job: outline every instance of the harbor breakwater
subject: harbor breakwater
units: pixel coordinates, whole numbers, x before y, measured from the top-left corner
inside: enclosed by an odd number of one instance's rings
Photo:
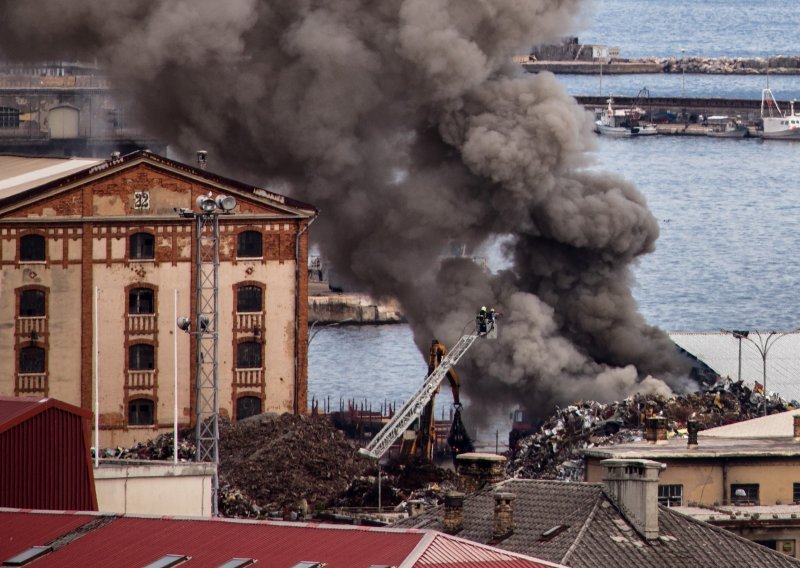
[[[350,293],[329,292],[309,296],[308,321],[320,324],[350,324],[354,325],[363,324],[389,324],[402,323],[406,321],[396,301],[378,301],[364,294]]]
[[[598,60],[540,60],[532,56],[523,56],[514,58],[527,72],[549,71],[558,74],[599,74],[601,70],[605,74],[682,73],[690,74],[761,75],[771,74],[780,75],[800,75],[800,56],[775,56],[767,58],[732,58],[680,57],[660,58],[656,57],[632,59],[612,59],[606,62]]]

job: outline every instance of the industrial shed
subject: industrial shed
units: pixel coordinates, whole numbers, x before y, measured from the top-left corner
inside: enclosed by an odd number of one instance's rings
[[[88,419],[92,416],[90,412],[51,398],[17,397],[0,397],[0,506],[28,509],[96,511],[97,504],[90,453]]]

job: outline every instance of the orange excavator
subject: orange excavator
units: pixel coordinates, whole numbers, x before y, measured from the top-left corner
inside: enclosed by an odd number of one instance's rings
[[[432,461],[436,436],[436,428],[434,410],[435,397],[441,390],[437,387],[420,415],[416,436],[402,440],[400,454],[406,458],[417,456],[428,462]],[[474,446],[463,424],[461,417],[462,406],[460,402],[460,386],[458,376],[454,368],[450,367],[446,372],[446,376],[450,384],[453,396],[453,402],[455,409],[449,435],[447,441],[450,446],[454,457],[461,453],[474,451]],[[429,355],[428,375],[432,374],[441,364],[447,353],[445,345],[436,339],[432,339]]]

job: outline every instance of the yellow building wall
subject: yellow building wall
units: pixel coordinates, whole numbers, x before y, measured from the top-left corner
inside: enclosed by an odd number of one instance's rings
[[[731,484],[758,484],[760,505],[789,504],[793,503],[793,483],[800,483],[800,458],[790,458],[782,459],[753,457],[745,458],[727,459],[727,473],[724,472],[723,460],[654,460],[667,464],[667,469],[660,471],[659,484],[683,484],[683,506],[692,502],[706,505],[725,504],[724,482],[730,492]],[[592,457],[587,461],[586,480],[590,482],[602,482],[602,468],[600,464],[601,459]]]

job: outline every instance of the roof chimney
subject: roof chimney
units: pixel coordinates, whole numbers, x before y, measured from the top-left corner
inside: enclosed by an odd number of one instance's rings
[[[646,419],[645,428],[645,440],[651,443],[657,444],[659,445],[667,443],[667,438],[666,419],[662,417],[651,417]]]
[[[464,511],[463,506],[465,493],[451,491],[445,494],[444,503],[444,518],[443,523],[444,532],[450,534],[454,534],[458,532],[463,528],[464,520]]]
[[[607,459],[600,462],[603,467],[603,481],[608,491],[620,506],[625,517],[639,533],[647,539],[653,539],[658,538],[658,483],[660,470],[665,469],[666,465],[655,461],[642,459]]]
[[[456,466],[459,477],[459,483],[462,490],[467,494],[473,493],[487,485],[492,485],[503,481],[505,472],[506,458],[500,455],[486,453],[470,452],[457,455]]]
[[[110,156],[111,161],[120,159],[121,155],[121,152],[117,151],[113,151]]]
[[[207,159],[208,152],[204,150],[199,150],[196,152],[197,160],[197,164],[200,169],[206,169]]]
[[[699,422],[690,419],[687,423],[688,438],[688,442],[687,444],[688,448],[695,449],[698,447],[698,433],[701,428]]]
[[[794,441],[800,441],[800,414],[794,414],[793,417],[793,433]]]
[[[493,494],[495,500],[494,515],[493,542],[497,542],[508,537],[514,532],[513,513],[513,502],[515,498],[515,494],[504,492],[497,492]]]

